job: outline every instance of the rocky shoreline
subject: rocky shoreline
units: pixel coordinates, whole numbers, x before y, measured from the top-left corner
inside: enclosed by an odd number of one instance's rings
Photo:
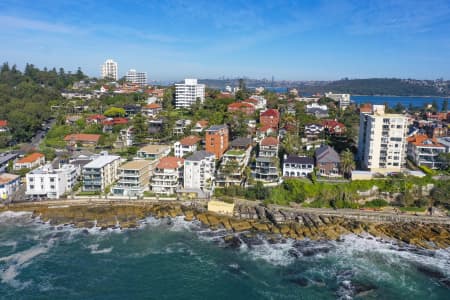
[[[38,218],[53,225],[71,225],[81,228],[87,228],[98,227],[102,229],[113,228],[135,228],[139,226],[140,221],[150,216],[158,218],[171,218],[183,216],[186,221],[197,220],[212,229],[226,229],[231,233],[223,238],[226,242],[233,243],[233,232],[263,233],[273,236],[281,236],[298,240],[308,239],[313,240],[339,240],[341,236],[348,234],[362,235],[366,233],[378,238],[396,240],[401,243],[412,245],[427,249],[438,249],[450,247],[450,225],[445,223],[422,222],[418,221],[384,222],[368,219],[358,219],[342,216],[335,216],[319,212],[302,212],[294,210],[268,208],[261,205],[236,205],[234,216],[222,215],[207,211],[205,203],[199,202],[145,202],[73,203],[66,205],[35,203],[11,205],[7,207],[0,208],[0,212],[8,210],[17,211],[31,211],[34,218]]]

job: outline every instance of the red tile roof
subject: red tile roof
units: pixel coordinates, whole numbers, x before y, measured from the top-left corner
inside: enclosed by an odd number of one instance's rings
[[[443,145],[438,142],[436,138],[431,138],[424,134],[420,134],[412,136],[408,138],[407,137],[407,142],[413,144],[417,146],[424,147],[444,147]],[[428,141],[428,143],[424,143],[427,141]]]
[[[8,125],[8,121],[6,120],[0,120],[0,127],[7,127]]]
[[[155,103],[150,103],[152,104],[149,104],[145,106],[144,107],[144,108],[149,109],[156,109],[161,108],[163,107],[159,104]]]
[[[2,173],[4,174],[0,174],[0,184],[6,184],[19,178],[21,176],[7,173]]]
[[[209,123],[207,120],[200,120],[195,124],[197,124],[204,128],[205,127],[207,127]]]
[[[250,103],[244,102],[235,102],[233,103],[232,103],[228,105],[228,109],[232,108],[236,109],[245,108],[254,108],[254,105]]]
[[[40,159],[41,158],[45,157],[44,154],[35,152],[17,161],[16,163],[20,164],[27,163],[31,163],[36,161]]]
[[[261,146],[269,146],[278,145],[278,143],[279,143],[277,138],[273,137],[268,137],[264,138],[261,142]]]
[[[87,116],[87,120],[102,120],[106,119],[106,116],[98,114],[94,114],[96,115],[92,115],[88,117]]]
[[[183,145],[187,146],[191,146],[197,143],[202,139],[196,136],[191,135],[191,136],[186,137],[180,140],[180,143]]]
[[[63,139],[66,141],[72,141],[91,142],[98,142],[100,135],[98,134],[69,134]]]
[[[264,112],[260,114],[262,115],[259,116],[270,117],[279,117],[279,111],[276,109],[269,109]]]
[[[372,112],[372,104],[368,103],[364,104],[361,104],[359,109],[361,113],[368,113]]]
[[[184,162],[184,159],[176,157],[170,156],[168,157],[162,157],[160,161],[156,167],[156,168],[161,169],[176,169],[182,166]]]

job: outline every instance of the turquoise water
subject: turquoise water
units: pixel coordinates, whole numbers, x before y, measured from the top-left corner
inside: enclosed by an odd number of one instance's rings
[[[84,230],[67,227],[53,227],[31,219],[29,214],[7,212],[0,215],[0,298],[7,299],[243,299],[450,299],[450,250],[426,251],[404,247],[385,241],[378,241],[370,237],[347,236],[340,242],[298,242],[280,239],[273,241],[262,236],[239,235],[230,243],[223,243],[224,231],[211,231],[195,222],[185,222],[181,218],[158,220],[148,217],[139,229],[101,231],[97,229]]]

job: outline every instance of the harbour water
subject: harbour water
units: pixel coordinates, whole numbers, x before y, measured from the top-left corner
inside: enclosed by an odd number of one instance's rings
[[[30,214],[6,212],[0,214],[0,299],[236,299],[450,299],[450,250],[429,251],[405,246],[367,236],[345,236],[341,241],[297,241],[286,239],[271,240],[263,236],[241,233],[227,243],[223,241],[223,236],[229,234],[222,230],[214,231],[203,227],[197,222],[186,222],[181,218],[157,220],[151,217],[143,221],[140,228],[131,230],[76,229],[68,226],[56,227],[31,219]]]
[[[438,109],[442,109],[442,104],[445,99],[449,100],[448,98],[436,97],[423,97],[401,96],[370,96],[352,95],[351,98],[352,101],[358,104],[365,103],[379,104],[383,104],[387,103],[390,107],[394,107],[398,103],[402,104],[404,107],[408,107],[410,104],[415,107],[423,107],[429,104],[432,104],[434,100],[438,104]]]

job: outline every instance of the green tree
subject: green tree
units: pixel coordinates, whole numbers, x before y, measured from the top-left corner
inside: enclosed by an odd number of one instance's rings
[[[122,108],[114,107],[112,107],[110,108],[104,112],[104,115],[108,117],[124,117],[126,113],[124,109]]]
[[[341,151],[340,159],[341,161],[340,162],[341,170],[343,173],[347,178],[351,177],[351,173],[355,168],[355,161],[353,153],[348,149],[342,152]]]
[[[135,143],[140,144],[144,142],[146,137],[147,137],[148,131],[148,127],[147,122],[144,116],[140,113],[138,113],[133,119],[132,123],[133,125],[133,131],[135,138]]]
[[[444,99],[442,103],[442,112],[447,112],[448,110],[448,99]]]

